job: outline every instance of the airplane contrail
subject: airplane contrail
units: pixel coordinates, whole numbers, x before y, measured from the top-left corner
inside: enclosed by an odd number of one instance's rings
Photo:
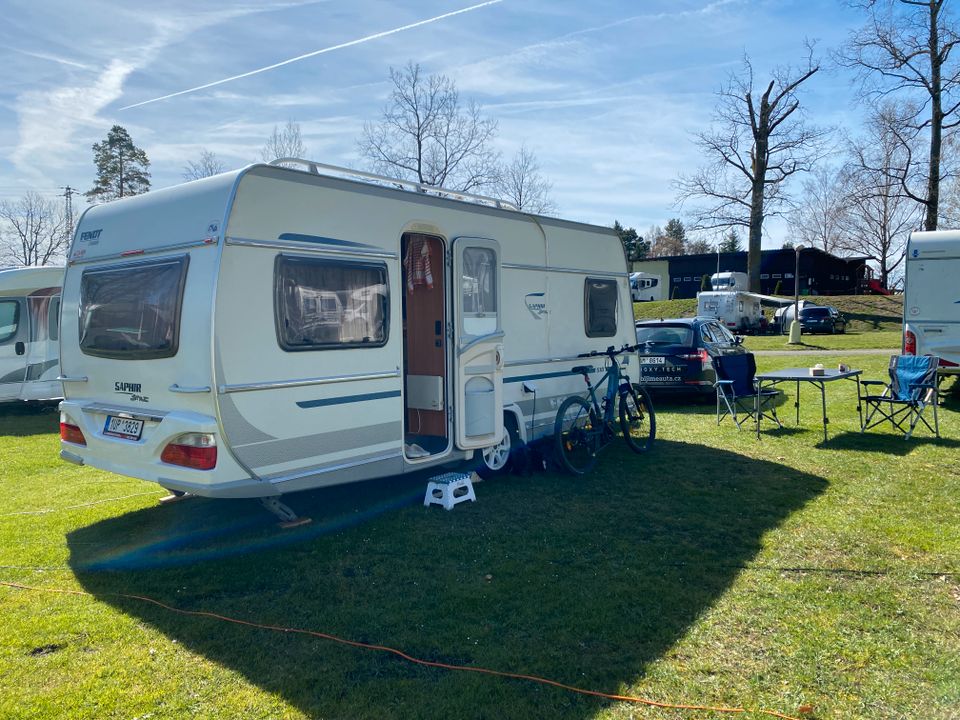
[[[504,0],[489,0],[481,3],[389,30],[380,32],[357,39],[311,52],[276,63],[240,74],[180,91],[121,107],[121,111],[138,107],[209,88],[261,73],[319,55],[378,39],[448,18],[502,2]]]

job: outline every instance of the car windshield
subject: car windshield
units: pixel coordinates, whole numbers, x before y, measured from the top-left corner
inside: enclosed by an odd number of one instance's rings
[[[693,337],[693,329],[687,325],[642,325],[637,327],[637,343],[644,344],[683,345],[688,346],[692,345]]]
[[[817,307],[815,308],[805,308],[800,311],[800,317],[807,318],[821,318],[828,317],[830,313],[828,308]]]

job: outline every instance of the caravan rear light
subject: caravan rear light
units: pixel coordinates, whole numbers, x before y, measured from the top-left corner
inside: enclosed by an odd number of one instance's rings
[[[76,425],[65,422],[61,418],[60,427],[60,436],[62,441],[85,446],[86,444],[85,438],[80,428]]]
[[[202,470],[208,470],[215,467],[217,460],[217,447],[214,435],[206,433],[187,433],[178,436],[165,447],[161,455],[161,461],[169,464]]]
[[[917,341],[915,333],[907,328],[904,333],[904,354],[909,355],[915,355],[917,348]]]

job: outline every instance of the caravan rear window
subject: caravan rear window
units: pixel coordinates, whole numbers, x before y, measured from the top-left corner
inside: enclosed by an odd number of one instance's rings
[[[80,348],[86,355],[119,359],[154,359],[171,357],[177,354],[182,300],[188,256],[96,268],[85,270],[81,278],[80,331]]]
[[[5,300],[0,303],[0,343],[10,340],[17,334],[19,323],[19,313],[20,303],[15,300]]]
[[[617,304],[618,296],[616,280],[588,278],[585,281],[585,329],[587,337],[611,337],[616,335],[617,329]]]
[[[278,340],[281,347],[288,351],[331,349],[351,347],[380,347],[387,342],[389,315],[387,273],[385,264],[298,257],[279,255],[275,264],[275,314]]]

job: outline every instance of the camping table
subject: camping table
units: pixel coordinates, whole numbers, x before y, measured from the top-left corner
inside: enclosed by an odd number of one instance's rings
[[[825,391],[826,383],[842,379],[850,379],[857,382],[858,402],[858,412],[861,416],[862,422],[862,411],[860,405],[860,390],[857,378],[863,371],[858,369],[848,369],[842,372],[837,369],[824,368],[824,375],[811,376],[809,368],[791,368],[763,373],[755,376],[757,383],[757,402],[759,407],[761,393],[764,386],[772,386],[786,382],[796,382],[796,390],[797,394],[795,403],[797,424],[799,424],[800,394],[800,382],[806,382],[818,387],[821,393],[822,417],[824,437],[824,443],[827,443],[827,425],[829,421],[826,414]],[[760,438],[760,413],[757,412],[757,437]]]

